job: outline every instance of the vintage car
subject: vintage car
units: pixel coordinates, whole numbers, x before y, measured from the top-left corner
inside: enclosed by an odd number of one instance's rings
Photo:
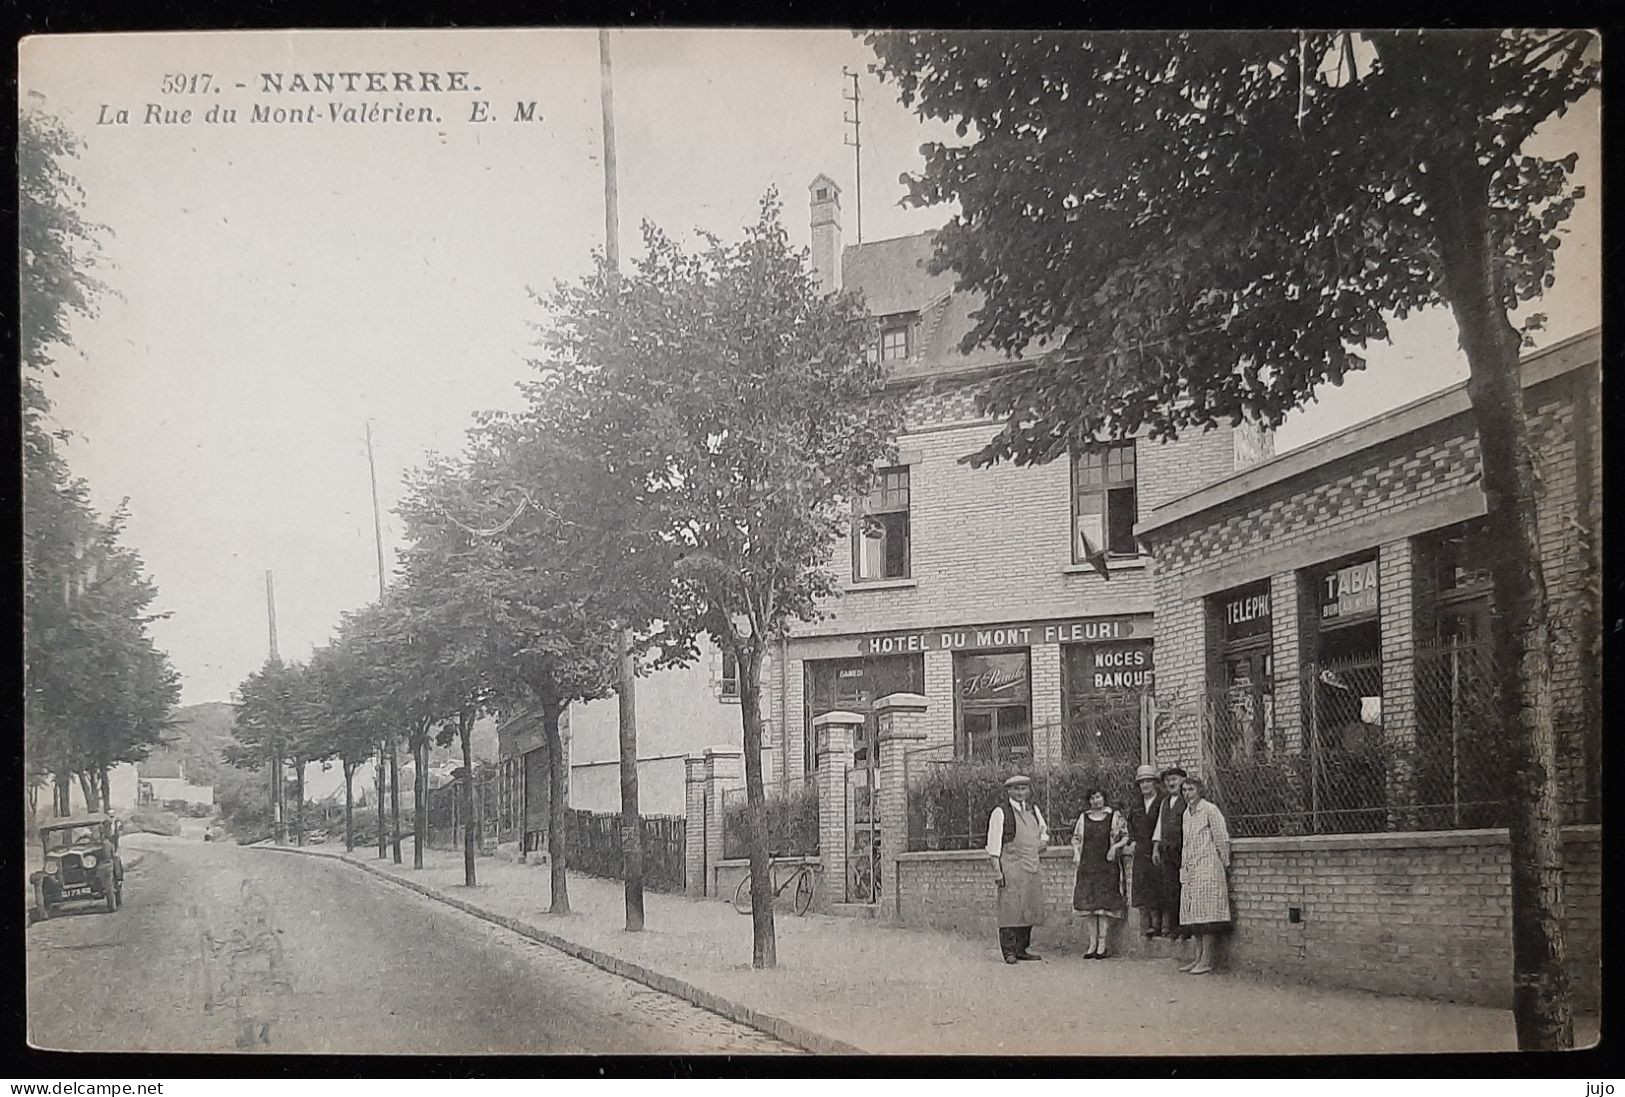
[[[30,882],[33,890],[35,917],[48,920],[64,903],[91,901],[104,903],[109,913],[121,906],[124,869],[118,851],[120,827],[116,820],[104,813],[92,813],[82,816],[50,820],[38,829],[43,849],[45,869],[31,873]]]

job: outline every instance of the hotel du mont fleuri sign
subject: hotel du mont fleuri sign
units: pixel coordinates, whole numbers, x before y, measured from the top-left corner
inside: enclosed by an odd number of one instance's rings
[[[1096,617],[1021,622],[991,626],[940,628],[913,631],[864,634],[858,638],[860,655],[870,656],[921,653],[929,651],[965,651],[1025,647],[1037,644],[1105,642],[1152,636],[1152,624],[1150,618]]]

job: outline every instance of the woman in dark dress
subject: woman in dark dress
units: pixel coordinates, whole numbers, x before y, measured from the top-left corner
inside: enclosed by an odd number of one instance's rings
[[[1088,807],[1080,816],[1074,829],[1072,844],[1077,867],[1073,902],[1074,910],[1083,916],[1090,938],[1084,958],[1104,958],[1107,954],[1106,944],[1109,919],[1123,917],[1125,908],[1122,891],[1122,867],[1119,855],[1129,841],[1127,826],[1121,814],[1108,806],[1103,793],[1097,789],[1087,793]]]
[[[1153,837],[1159,818],[1163,795],[1157,769],[1149,765],[1141,765],[1136,775],[1139,794],[1131,799],[1127,816],[1127,823],[1130,840],[1128,851],[1132,854],[1131,905],[1140,910],[1142,931],[1148,939],[1163,935],[1169,927],[1165,918],[1162,868],[1153,862]]]

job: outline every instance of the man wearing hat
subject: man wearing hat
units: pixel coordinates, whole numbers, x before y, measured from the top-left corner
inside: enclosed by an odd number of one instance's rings
[[[1030,951],[1032,928],[1043,922],[1045,900],[1039,858],[1049,839],[1046,823],[1036,806],[1030,803],[1032,781],[1024,775],[1013,775],[1005,781],[1006,799],[991,812],[988,828],[986,850],[993,860],[997,890],[997,919],[1001,952],[1006,963],[1041,959]]]
[[[1180,766],[1172,766],[1163,770],[1161,775],[1165,791],[1153,836],[1153,861],[1162,871],[1163,935],[1177,939],[1185,937],[1179,926],[1180,892],[1180,869],[1182,861],[1184,800],[1179,791],[1180,783],[1188,774]]]
[[[1136,774],[1139,796],[1132,800],[1127,813],[1127,821],[1132,855],[1131,905],[1139,909],[1142,931],[1147,938],[1161,936],[1167,929],[1163,899],[1162,870],[1153,860],[1154,833],[1160,817],[1164,794],[1157,769],[1150,765],[1140,765]]]

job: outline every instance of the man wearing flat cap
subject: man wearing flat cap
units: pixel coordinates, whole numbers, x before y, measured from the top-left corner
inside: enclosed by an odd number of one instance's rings
[[[986,851],[993,860],[997,890],[997,920],[1001,952],[1005,963],[1041,959],[1030,951],[1032,928],[1043,922],[1045,900],[1039,858],[1049,839],[1046,822],[1036,806],[1031,803],[1031,781],[1027,776],[1015,775],[1005,781],[1006,798],[991,813],[988,827]]]

